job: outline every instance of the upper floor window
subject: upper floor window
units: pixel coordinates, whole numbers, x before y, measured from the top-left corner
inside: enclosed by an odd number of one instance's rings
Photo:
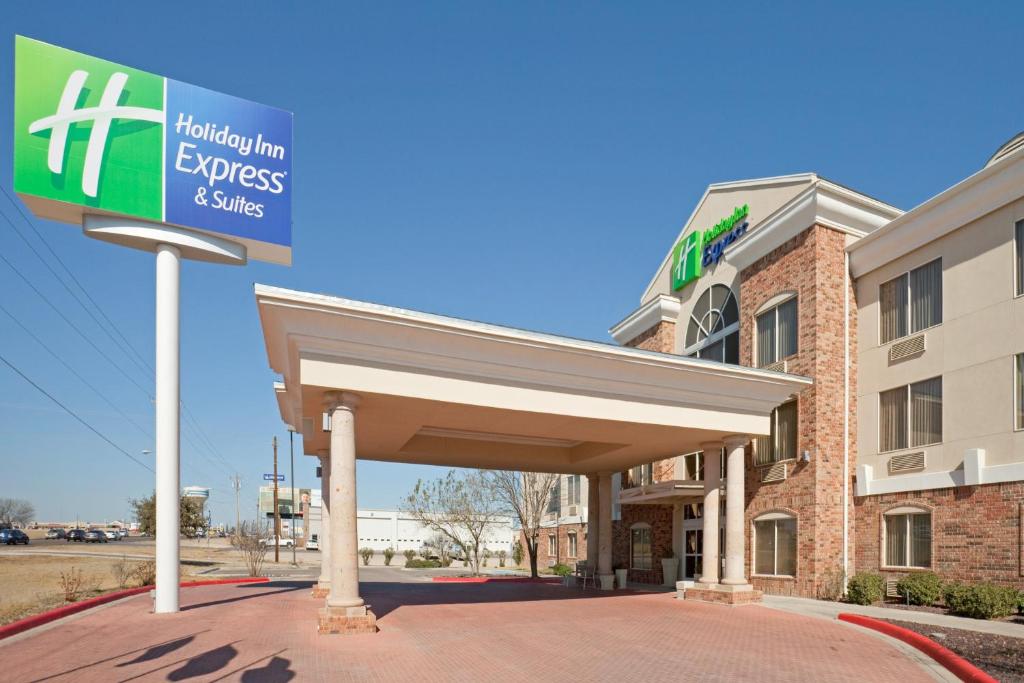
[[[942,439],[942,377],[930,379],[879,393],[879,452],[885,452],[939,443]]]
[[[1015,357],[1015,429],[1024,429],[1024,353],[1019,353]]]
[[[703,451],[681,455],[684,472],[683,478],[689,480],[704,480],[704,471],[705,455]],[[726,471],[725,466],[725,449],[721,449],[719,453],[720,475],[724,475]]]
[[[1015,223],[1015,248],[1016,296],[1024,295],[1024,220]]]
[[[647,485],[653,483],[653,463],[649,463],[636,466],[629,470],[629,483],[631,487]]]
[[[737,301],[730,288],[721,284],[715,284],[704,291],[698,299],[692,310],[685,340],[686,353],[691,356],[735,364],[739,364],[739,314]]]
[[[630,529],[630,568],[640,570],[650,570],[653,564],[652,541],[652,530],[649,524],[639,523],[633,525]]]
[[[885,513],[884,518],[884,565],[890,567],[903,567],[926,568],[931,567],[931,546],[932,534],[930,513],[922,510],[901,508]]]
[[[783,404],[772,411],[769,436],[757,437],[754,441],[754,465],[765,465],[784,460],[797,458],[797,440],[798,418],[797,401],[793,400]]]
[[[797,353],[798,339],[797,298],[793,297],[777,305],[758,315],[756,319],[757,367],[763,367],[770,365]]]
[[[882,344],[901,338],[942,323],[942,271],[941,258],[929,263],[882,284],[879,291],[880,307],[880,340]]]
[[[550,497],[548,501],[547,514],[558,513],[560,509],[561,487],[561,479],[560,477],[556,479],[551,491]]]
[[[579,505],[580,501],[580,495],[581,475],[569,475],[566,477],[567,485],[567,505]]]

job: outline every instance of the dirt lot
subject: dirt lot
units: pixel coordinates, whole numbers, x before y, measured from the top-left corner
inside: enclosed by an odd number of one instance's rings
[[[120,588],[114,574],[115,565],[123,560],[120,556],[112,554],[111,558],[82,557],[70,556],[66,558],[50,555],[36,557],[23,555],[0,557],[0,625],[64,604],[64,592],[61,586],[61,576],[80,575],[81,585],[78,600]],[[137,580],[131,580],[130,585],[139,585]],[[135,565],[139,562],[127,560],[128,564]],[[191,578],[191,571],[182,578]]]
[[[1024,682],[1024,639],[982,633],[961,629],[947,628],[888,619],[889,622],[916,632],[929,638],[958,654],[997,679],[1009,683]]]

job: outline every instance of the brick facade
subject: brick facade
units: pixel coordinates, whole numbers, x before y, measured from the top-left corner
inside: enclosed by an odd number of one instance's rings
[[[1024,588],[1024,482],[1014,482],[923,491],[904,492],[861,497],[856,500],[857,519],[856,570],[882,573],[888,580],[906,575],[907,570],[887,569],[882,567],[883,513],[897,507],[915,506],[932,512],[932,570],[945,579],[969,582],[988,581]]]
[[[542,569],[558,563],[572,566],[577,562],[585,561],[587,553],[587,525],[583,523],[573,523],[541,528],[538,539],[538,569]],[[568,555],[569,541],[568,537],[571,533],[576,535],[577,547],[577,552],[575,556]],[[520,530],[520,541],[523,546],[524,554],[523,565],[528,566],[529,562],[525,535]],[[552,534],[557,537],[557,554],[552,556],[549,552],[549,538]]]
[[[841,569],[842,551],[844,328],[845,234],[820,226],[812,226],[751,265],[741,273],[740,300],[740,364],[753,367],[755,315],[766,302],[784,292],[795,292],[798,299],[798,353],[787,361],[787,372],[811,377],[815,382],[798,396],[797,458],[787,464],[788,476],[783,482],[761,483],[763,468],[752,467],[752,451],[749,447],[746,487],[747,570],[752,576],[753,518],[768,511],[785,511],[797,517],[797,569],[795,579],[750,577],[756,588],[772,594],[817,595],[828,573]],[[856,448],[855,404],[851,400],[849,428],[850,465],[847,486],[851,486]],[[855,339],[856,309],[851,292],[849,323],[851,339]],[[854,376],[850,375],[850,396],[855,396]],[[800,455],[807,451],[811,461],[802,463]],[[853,492],[850,488],[851,524]]]
[[[675,329],[676,323],[668,321],[661,321],[625,344],[624,346],[665,353],[673,353],[675,346]]]
[[[673,516],[673,505],[621,505],[621,521],[613,521],[613,537],[612,556],[613,568],[629,568],[628,581],[637,583],[660,584],[663,578],[661,558],[670,557],[672,552]],[[630,531],[633,525],[638,523],[650,524],[652,531],[652,565],[650,570],[631,569]]]

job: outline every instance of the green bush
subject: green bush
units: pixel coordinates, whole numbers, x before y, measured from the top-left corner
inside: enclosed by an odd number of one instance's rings
[[[989,619],[998,618],[1010,615],[1018,606],[1019,595],[1015,588],[1001,586],[991,583],[983,582],[972,585],[965,585],[956,583],[948,585],[944,593],[944,600],[950,612],[956,615],[980,619]]]
[[[364,565],[369,565],[370,562],[375,552],[372,548],[364,547],[359,550],[359,554],[361,555]]]
[[[403,554],[406,559],[407,563],[415,558],[416,554],[415,550],[408,549],[403,552]]]
[[[849,579],[847,590],[847,598],[849,602],[861,605],[870,605],[882,599],[884,591],[884,581],[881,575],[865,572],[859,572]]]
[[[1024,591],[1021,591],[1018,596],[1018,600],[1017,605],[1018,613],[1024,615]]]
[[[394,549],[388,546],[383,552],[385,566],[390,566],[392,560],[396,553]]]
[[[413,558],[406,561],[405,567],[408,568],[420,569],[427,568],[437,568],[441,567],[441,562],[437,560],[431,560],[417,559]]]
[[[512,557],[514,562],[516,566],[521,566],[524,558],[524,550],[521,541],[517,540],[513,548],[513,552]]]
[[[897,592],[906,600],[914,605],[931,606],[943,596],[943,583],[939,576],[931,572],[909,574],[897,582]]]
[[[568,576],[572,573],[572,569],[567,565],[559,563],[551,567],[551,572],[556,575],[563,577]]]

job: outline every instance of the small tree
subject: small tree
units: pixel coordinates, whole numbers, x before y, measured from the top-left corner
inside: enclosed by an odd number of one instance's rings
[[[25,527],[32,520],[35,515],[34,507],[31,502],[23,499],[5,498],[0,498],[0,528],[8,528],[16,526]]]
[[[499,567],[505,567],[506,565],[507,551],[503,549],[496,552],[499,560]]]
[[[406,499],[404,509],[414,519],[433,531],[445,537],[465,550],[466,566],[470,566],[474,574],[479,574],[480,564],[481,540],[488,528],[500,519],[502,507],[481,470],[461,473],[450,471],[446,477],[429,482],[419,481]]]
[[[413,560],[416,556],[416,552],[411,549],[406,549],[403,553],[407,563]]]
[[[523,547],[521,541],[517,539],[514,545],[513,549],[512,558],[514,562],[517,567],[521,566],[524,558],[524,552]]]
[[[489,549],[485,548],[482,553],[483,559],[483,566],[487,567],[488,560],[492,557],[492,553]]]
[[[200,502],[196,499],[182,496],[180,500],[180,527],[179,532],[186,537],[194,537],[198,530],[207,528],[208,520],[203,516]],[[141,533],[156,536],[156,496],[154,492],[150,497],[139,499],[130,499],[130,504],[133,509]]]
[[[359,551],[363,561],[364,566],[368,566],[371,560],[374,555],[374,549],[367,547],[362,547]]]
[[[527,551],[529,556],[531,577],[538,578],[537,557],[537,549],[542,519],[548,508],[551,497],[559,478],[557,474],[490,470],[485,472],[484,478],[493,495],[502,502],[503,509],[517,517],[526,541]]]
[[[264,562],[268,547],[263,541],[267,531],[267,527],[256,522],[242,522],[232,542],[235,547],[241,553],[246,566],[251,577],[261,576]]]
[[[390,566],[392,560],[396,553],[394,549],[388,546],[383,552],[385,566]]]
[[[441,534],[436,534],[425,541],[420,553],[424,560],[428,560],[436,556],[442,567],[446,567],[450,566],[452,559],[452,552],[455,545],[450,539]]]

